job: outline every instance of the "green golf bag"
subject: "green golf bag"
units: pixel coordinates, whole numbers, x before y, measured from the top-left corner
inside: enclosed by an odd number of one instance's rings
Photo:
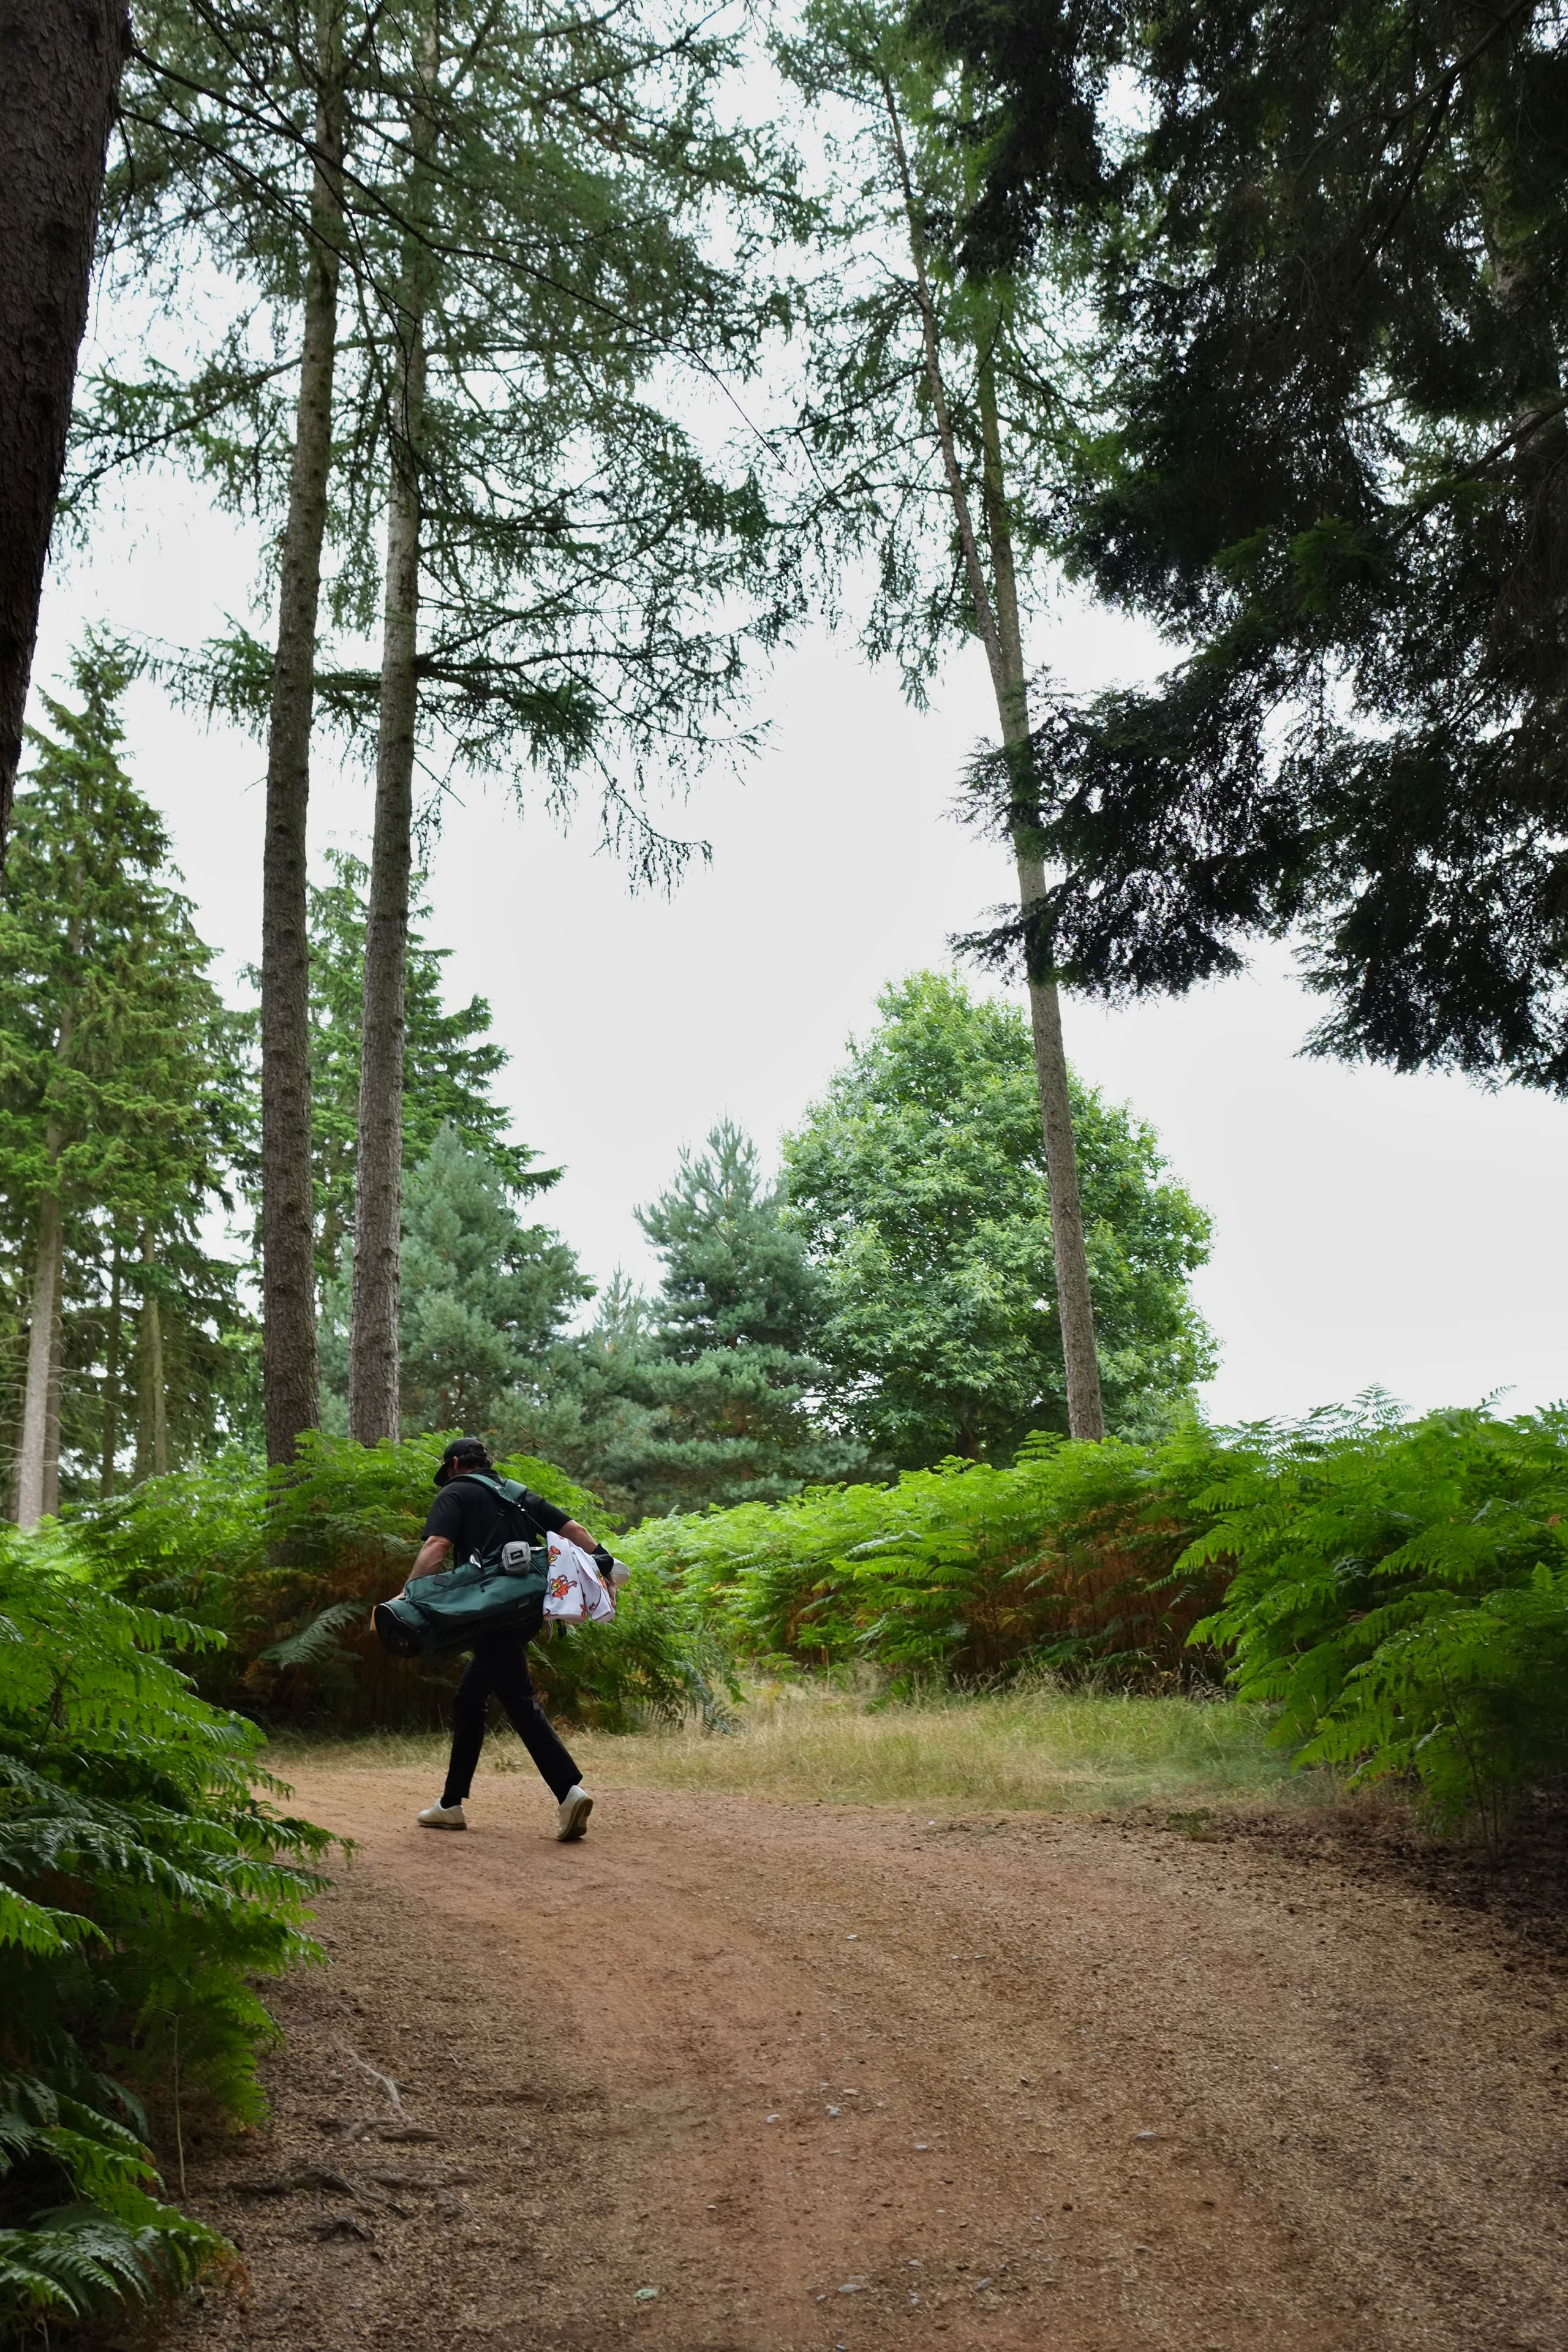
[[[510,1508],[517,1534],[498,1538],[484,1554],[447,1570],[410,1580],[402,1595],[375,1606],[372,1619],[382,1645],[395,1656],[433,1658],[470,1646],[476,1638],[499,1631],[516,1631],[527,1640],[541,1629],[548,1575],[548,1551],[528,1540],[529,1524],[517,1506],[526,1489],[514,1482],[471,1471],[466,1475],[493,1491]]]

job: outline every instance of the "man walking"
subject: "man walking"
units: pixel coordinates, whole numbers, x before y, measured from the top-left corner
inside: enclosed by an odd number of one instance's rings
[[[584,1836],[593,1806],[572,1758],[544,1715],[527,1668],[527,1633],[513,1627],[477,1637],[471,1660],[454,1692],[451,1749],[446,1784],[440,1801],[418,1812],[421,1826],[458,1832],[468,1827],[464,1810],[485,1736],[490,1695],[496,1695],[558,1803],[557,1840],[569,1843]],[[599,1549],[587,1529],[542,1496],[525,1488],[520,1503],[510,1506],[489,1482],[498,1475],[484,1444],[465,1436],[448,1444],[435,1479],[437,1492],[408,1581],[483,1555],[503,1538],[517,1535],[516,1514],[521,1511],[530,1543],[543,1543],[548,1533],[558,1533],[592,1553]]]

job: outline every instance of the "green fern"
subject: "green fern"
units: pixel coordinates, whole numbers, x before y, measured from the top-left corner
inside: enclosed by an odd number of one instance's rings
[[[1223,1587],[1223,1570],[1176,1574],[1175,1564],[1207,1514],[1194,1508],[1194,1492],[1213,1481],[1219,1458],[1215,1440],[1200,1431],[1155,1448],[1032,1440],[1011,1468],[958,1461],[900,1477],[895,1486],[814,1488],[793,1501],[649,1522],[621,1547],[643,1572],[656,1569],[752,1657],[831,1668],[869,1660],[902,1679],[948,1675],[971,1682],[1039,1665],[1147,1682],[1181,1674],[1186,1630]]]
[[[370,1605],[400,1586],[418,1548],[445,1439],[439,1434],[375,1446],[307,1433],[295,1464],[272,1473],[233,1453],[198,1472],[168,1476],[72,1517],[69,1538],[99,1579],[130,1601],[153,1601],[209,1629],[205,1647],[193,1641],[189,1661],[205,1696],[266,1718],[329,1725],[335,1729],[446,1719],[456,1668],[393,1660],[377,1644],[370,1624]],[[689,1604],[674,1581],[649,1575],[625,1599],[615,1622],[582,1629],[540,1648],[535,1671],[553,1709],[615,1727],[646,1717],[670,1720],[692,1712],[712,1724],[726,1720],[734,1696],[732,1666],[722,1628]],[[598,1499],[542,1461],[514,1456],[500,1466],[597,1529],[614,1529]],[[216,1651],[209,1643],[213,1627],[227,1638]]]
[[[300,1630],[258,1651],[259,1661],[281,1667],[318,1666],[342,1654],[340,1635],[352,1624],[363,1622],[364,1606],[356,1601],[343,1601],[327,1606]]]
[[[217,2235],[173,2209],[146,2197],[140,2220],[123,2219],[95,2206],[65,2207],[47,2216],[44,2227],[0,2230],[0,2342],[37,2341],[37,2322],[42,2315],[79,2320],[110,2316],[129,2305],[143,2305],[191,2284],[226,2248]]]
[[[1510,1790],[1568,1769],[1568,1412],[1561,1409],[1505,1422],[1479,1411],[1442,1412],[1400,1426],[1375,1396],[1358,1413],[1317,1416],[1300,1427],[1245,1432],[1218,1482],[1198,1498],[1215,1516],[1184,1557],[1194,1568],[1230,1559],[1237,1569],[1223,1604],[1194,1633],[1234,1652],[1234,1680],[1243,1697],[1279,1704],[1279,1738],[1302,1743],[1302,1760],[1349,1767],[1359,1779],[1406,1774],[1419,1782],[1441,1815],[1474,1814],[1495,1830]]]
[[[318,1887],[325,1834],[276,1811],[253,1725],[203,1703],[170,1654],[210,1654],[222,1635],[102,1591],[57,1529],[37,1538],[0,1530],[0,1991],[5,1999],[6,2069],[0,2073],[0,2343],[30,2339],[38,2315],[77,2319],[171,2293],[222,2252],[218,2238],[164,2202],[149,2142],[148,2108],[165,2110],[175,2089],[210,2095],[240,2117],[260,2115],[255,2053],[273,2030],[254,1981],[314,1955],[301,1920]]]

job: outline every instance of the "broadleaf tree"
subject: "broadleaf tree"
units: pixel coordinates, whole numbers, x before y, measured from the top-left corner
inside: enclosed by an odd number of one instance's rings
[[[829,1369],[826,1395],[841,1425],[872,1460],[899,1468],[923,1468],[951,1454],[1005,1463],[1032,1432],[1066,1432],[1068,1399],[1049,1237],[1049,1187],[1035,1101],[1030,1033],[1013,1006],[975,998],[955,977],[926,972],[889,987],[879,1000],[879,1025],[858,1045],[784,1148],[787,1213],[823,1275],[825,1311],[816,1344]],[[1074,1078],[1073,1113],[1082,1171],[1088,1255],[1111,1428],[1124,1434],[1151,1434],[1186,1408],[1191,1388],[1214,1370],[1214,1344],[1190,1297],[1189,1278],[1209,1253],[1209,1219],[1168,1171],[1152,1131]]]

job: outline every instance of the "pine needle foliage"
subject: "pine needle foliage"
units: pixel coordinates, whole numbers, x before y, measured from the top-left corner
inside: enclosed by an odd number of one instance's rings
[[[236,1294],[236,1266],[208,1254],[202,1229],[228,1200],[229,1162],[246,1123],[236,1030],[209,978],[212,951],[198,937],[173,866],[165,826],[127,772],[121,705],[137,667],[122,646],[89,635],[71,661],[74,703],[42,696],[50,732],[32,735],[37,759],[17,800],[15,833],[0,889],[0,1413],[9,1438],[22,1420],[27,1328],[37,1306],[40,1256],[53,1256],[58,1278],[58,1433],[45,1441],[45,1509],[65,1494],[112,1490],[134,1442],[140,1475],[210,1449],[220,1431],[242,1425],[248,1412],[250,1325]]]
[[[198,1647],[189,1663],[207,1696],[269,1721],[349,1731],[445,1722],[456,1665],[393,1660],[379,1646],[369,1620],[372,1605],[401,1587],[420,1541],[447,1431],[367,1449],[352,1440],[307,1433],[296,1463],[270,1472],[237,1452],[199,1471],[154,1481],[73,1521],[74,1538],[100,1578],[130,1599],[174,1609],[227,1637],[225,1648]],[[667,1580],[652,1574],[625,1596],[614,1622],[557,1633],[536,1647],[532,1668],[552,1710],[614,1729],[636,1720],[723,1719],[733,1691],[727,1650],[718,1633]],[[600,1534],[614,1530],[601,1500],[546,1462],[518,1454],[498,1463],[503,1473],[542,1493]]]
[[[1442,1412],[1403,1425],[1375,1394],[1346,1411],[1323,1412],[1293,1427],[1263,1426],[1239,1433],[1216,1479],[1194,1498],[1211,1522],[1183,1556],[1182,1570],[1198,1575],[1228,1559],[1236,1568],[1225,1601],[1194,1633],[1235,1651],[1234,1680],[1242,1696],[1280,1706],[1279,1738],[1304,1742],[1300,1760],[1351,1766],[1358,1778],[1413,1777],[1440,1817],[1475,1816],[1494,1833],[1512,1792],[1563,1773],[1568,1753],[1568,1407],[1504,1421],[1479,1410]]]
[[[327,1834],[275,1809],[281,1788],[258,1771],[255,1727],[202,1702],[169,1654],[210,1651],[216,1633],[104,1591],[56,1531],[41,1538],[0,1530],[0,1976],[6,2024],[0,2069],[0,2344],[36,2340],[37,2323],[109,2315],[184,2285],[225,2251],[216,2235],[164,2201],[151,2147],[150,2113],[166,2116],[184,2096],[204,2096],[245,2121],[263,2111],[254,2061],[274,2029],[254,1984],[316,1954],[300,1926]]]
[[[1478,8],[1468,0],[1171,0],[1151,10],[1108,0],[917,0],[922,28],[966,63],[966,106],[952,134],[983,180],[963,241],[994,265],[1036,255],[1047,285],[1087,268],[1077,446],[1042,521],[1080,581],[1188,649],[1153,685],[1079,696],[1050,682],[1035,700],[1037,793],[1017,793],[1017,762],[988,756],[977,773],[1005,829],[1037,812],[1052,887],[1011,941],[1108,996],[1187,988],[1238,966],[1256,937],[1292,938],[1326,1009],[1312,1050],[1568,1091],[1568,1002],[1562,950],[1563,701],[1568,683],[1568,432],[1562,359],[1568,325],[1568,19],[1552,0]],[[1023,406],[1044,423],[1057,409],[1046,386]]]

